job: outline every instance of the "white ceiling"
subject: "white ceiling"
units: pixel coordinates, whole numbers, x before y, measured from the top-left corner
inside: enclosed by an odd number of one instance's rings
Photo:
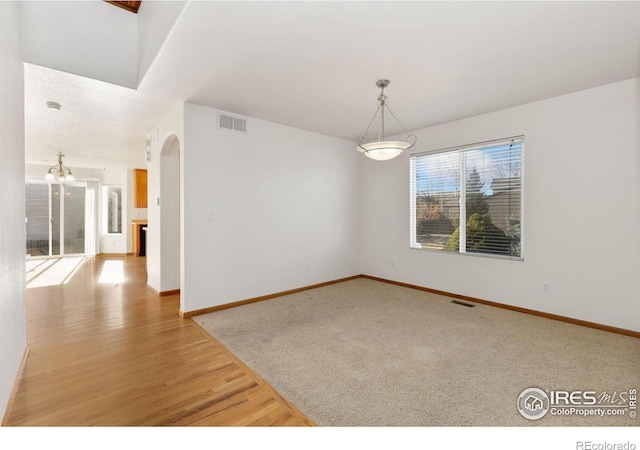
[[[386,90],[392,110],[407,129],[415,129],[640,76],[640,2],[446,2],[410,1],[289,2],[201,1],[188,4],[136,90],[30,64],[25,69],[27,163],[53,162],[58,151],[66,152],[68,166],[96,168],[140,164],[146,134],[179,103],[186,101],[351,140],[363,133],[377,107],[375,80],[387,77],[392,83]],[[49,111],[44,104],[51,99],[63,104],[61,111]],[[139,12],[144,14],[145,0]]]

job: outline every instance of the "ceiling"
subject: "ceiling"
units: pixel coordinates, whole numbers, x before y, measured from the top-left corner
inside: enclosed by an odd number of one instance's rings
[[[377,107],[376,79],[389,78],[388,103],[405,128],[412,130],[640,76],[640,2],[510,2],[352,1],[298,2],[199,1],[187,3],[136,90],[32,64],[25,66],[26,153],[27,163],[53,162],[59,150],[76,159],[66,158],[67,165],[97,168],[136,165],[143,154],[145,137],[167,114],[184,101],[351,140],[363,133]],[[60,111],[46,110],[45,104],[49,99],[63,104]],[[148,2],[142,2],[137,17],[144,16]]]

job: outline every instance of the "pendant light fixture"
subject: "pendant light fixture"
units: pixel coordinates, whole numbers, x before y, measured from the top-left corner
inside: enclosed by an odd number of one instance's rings
[[[386,103],[387,97],[384,93],[384,89],[390,84],[389,80],[382,79],[377,81],[376,84],[381,90],[378,100],[380,104],[364,134],[357,138],[358,145],[357,150],[361,152],[366,156],[372,159],[380,161],[389,160],[399,155],[405,150],[414,146],[417,140],[416,136],[407,132]],[[406,141],[389,141],[385,140],[385,108],[391,115],[402,129],[406,136]],[[380,112],[380,123],[379,123],[377,140],[367,142],[367,134],[378,114]]]
[[[58,153],[58,164],[49,168],[44,180],[50,181],[54,181],[57,175],[57,180],[61,182],[68,181],[74,181],[74,177],[70,169],[62,164],[62,159],[65,155]]]

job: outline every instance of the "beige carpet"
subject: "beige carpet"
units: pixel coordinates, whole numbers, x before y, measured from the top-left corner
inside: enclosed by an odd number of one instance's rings
[[[639,426],[640,419],[630,419],[628,407],[625,416],[587,417],[573,414],[564,416],[547,414],[536,422],[522,417],[517,408],[518,397],[525,388],[536,387],[549,391],[574,390],[604,392],[610,395],[640,388],[640,340],[628,337],[483,305],[471,308],[451,303],[449,298],[366,279],[358,279],[278,298],[195,317],[197,322],[297,407],[320,426]]]

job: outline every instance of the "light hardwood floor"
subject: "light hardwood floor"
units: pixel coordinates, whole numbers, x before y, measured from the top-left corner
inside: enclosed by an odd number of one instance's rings
[[[145,258],[128,256],[112,257],[90,257],[65,284],[27,289],[29,354],[12,403],[5,419],[6,426],[152,426],[157,425],[272,426],[309,426],[314,424],[194,322],[178,317],[179,295],[157,297],[146,285]],[[125,282],[99,283],[103,268],[111,260],[117,269],[122,260]]]

